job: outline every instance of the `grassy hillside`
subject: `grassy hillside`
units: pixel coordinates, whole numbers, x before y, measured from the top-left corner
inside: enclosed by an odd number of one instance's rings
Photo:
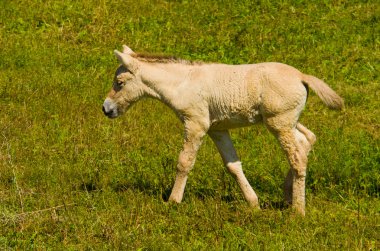
[[[380,98],[380,21],[380,4],[376,1],[247,1],[107,1],[103,0],[55,1],[1,0],[0,5],[0,249],[102,250],[106,249],[143,250],[356,250],[380,250]],[[292,65],[304,72],[322,78],[345,99],[346,109],[342,112],[328,110],[313,92],[300,120],[317,135],[318,140],[310,156],[307,183],[307,216],[303,220],[282,206],[282,182],[289,167],[274,137],[261,125],[231,131],[248,179],[259,196],[262,210],[257,213],[249,208],[234,181],[224,169],[219,156],[210,139],[205,140],[188,182],[183,204],[175,205],[165,203],[174,180],[177,158],[182,142],[182,126],[170,109],[154,100],[144,100],[119,119],[109,120],[102,114],[101,107],[118,64],[112,52],[124,43],[136,51],[163,53],[192,60],[212,61],[233,64],[277,61]]]

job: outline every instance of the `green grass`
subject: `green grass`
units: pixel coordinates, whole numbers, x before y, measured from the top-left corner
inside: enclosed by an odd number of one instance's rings
[[[0,7],[0,249],[102,250],[106,249],[151,250],[380,250],[380,99],[380,47],[379,1],[247,1],[88,1],[3,1]],[[248,179],[258,194],[263,211],[252,211],[245,202],[236,184],[223,168],[220,158],[210,139],[205,140],[188,182],[183,204],[175,205],[165,203],[174,180],[177,155],[181,148],[183,128],[171,110],[156,101],[144,99],[118,120],[109,120],[100,112],[103,100],[109,89],[118,63],[112,52],[124,43],[136,51],[172,54],[182,58],[235,64],[274,61],[290,64],[305,72],[323,79],[345,99],[347,109],[343,112],[329,111],[312,92],[300,121],[317,135],[318,141],[310,155],[307,182],[307,217],[296,217],[291,210],[282,207],[282,183],[289,165],[275,140],[262,125],[231,131]]]

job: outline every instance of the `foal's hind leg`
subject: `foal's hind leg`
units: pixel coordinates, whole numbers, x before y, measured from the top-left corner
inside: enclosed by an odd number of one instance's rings
[[[235,150],[228,131],[209,131],[209,135],[212,139],[217,147],[225,165],[229,172],[233,175],[240,187],[246,200],[252,207],[259,208],[258,198],[256,194],[250,185],[243,172],[241,162],[240,162]]]
[[[307,156],[310,151],[316,140],[316,138],[314,134],[300,123],[297,123],[296,129],[295,134],[296,132],[296,138],[298,145],[300,145],[303,149]],[[294,178],[292,169],[291,167],[285,179],[284,188],[284,193],[285,201],[288,205],[292,203],[293,183]]]
[[[304,146],[300,142],[299,138],[307,139],[302,133],[297,130],[293,121],[297,121],[299,115],[290,113],[271,117],[266,119],[266,123],[271,132],[273,132],[279,141],[286,155],[291,167],[291,174],[287,177],[291,193],[292,207],[298,212],[303,215],[305,214],[305,185],[307,162],[307,153]]]

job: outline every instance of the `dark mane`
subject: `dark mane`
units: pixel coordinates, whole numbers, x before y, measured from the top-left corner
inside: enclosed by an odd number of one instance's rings
[[[187,60],[178,58],[174,56],[165,55],[161,54],[138,53],[136,53],[132,55],[132,56],[137,59],[144,62],[155,63],[176,63],[189,65],[193,65],[202,64],[202,62],[194,61]]]

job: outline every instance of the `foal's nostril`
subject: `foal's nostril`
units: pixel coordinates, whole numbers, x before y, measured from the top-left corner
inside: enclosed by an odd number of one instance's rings
[[[108,111],[107,112],[104,106],[102,108],[103,113],[107,116],[111,114],[112,112],[112,110]]]
[[[104,107],[106,106],[103,106],[102,109],[103,112],[105,116],[106,116],[110,118],[115,118],[116,116],[116,115],[115,111],[111,109],[110,110],[106,110],[108,109]]]

